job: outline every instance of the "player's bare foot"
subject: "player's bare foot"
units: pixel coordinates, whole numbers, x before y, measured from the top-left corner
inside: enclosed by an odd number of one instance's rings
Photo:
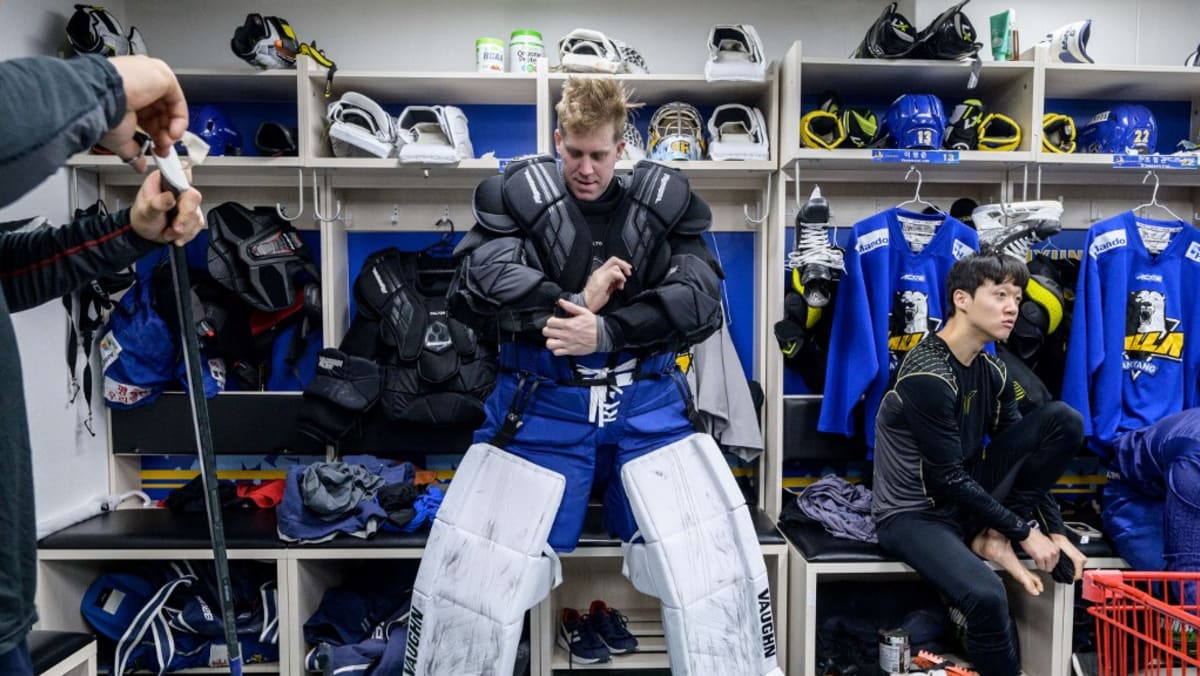
[[[972,542],[971,547],[972,551],[982,558],[997,564],[1023,586],[1028,593],[1035,596],[1039,595],[1044,588],[1040,577],[1025,567],[1018,558],[1008,538],[997,531],[989,528],[975,537]]]

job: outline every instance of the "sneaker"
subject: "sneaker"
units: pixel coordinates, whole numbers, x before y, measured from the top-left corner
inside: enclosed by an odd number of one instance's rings
[[[796,214],[796,249],[789,256],[788,266],[799,271],[800,283],[805,302],[812,308],[821,308],[829,303],[835,286],[844,268],[844,252],[830,241],[827,230],[830,219],[830,210],[828,202],[821,194],[819,188],[814,188],[810,197]]]
[[[1013,256],[1024,262],[1028,260],[1031,245],[1060,232],[1062,228],[1061,219],[1063,208],[1059,202],[1051,200],[1042,200],[978,206],[972,213],[972,220],[979,235],[981,251],[986,248]]]
[[[627,628],[627,618],[620,612],[610,608],[601,600],[594,600],[591,604],[587,618],[588,623],[606,646],[609,652],[615,654],[623,654],[635,652],[638,646],[638,640]]]
[[[577,610],[570,608],[564,608],[556,641],[558,645],[569,652],[572,662],[577,662],[583,664],[590,664],[609,661],[610,655],[609,650],[585,618],[580,616]]]

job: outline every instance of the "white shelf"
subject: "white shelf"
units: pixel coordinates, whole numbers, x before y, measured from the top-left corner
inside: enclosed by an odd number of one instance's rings
[[[194,173],[223,171],[254,174],[282,169],[297,169],[305,166],[299,157],[223,156],[207,157],[203,163],[192,167]],[[127,174],[136,175],[124,161],[114,155],[102,155],[86,153],[79,153],[68,158],[67,166],[93,171],[104,174]],[[148,168],[153,169],[152,160]]]
[[[425,73],[393,71],[349,71],[337,70],[333,80],[334,100],[344,92],[353,91],[366,95],[380,103],[431,104],[480,104],[493,105],[514,104],[535,105],[537,74],[455,72]],[[323,91],[325,84],[325,74],[320,72],[309,76],[315,92]]]
[[[971,64],[957,61],[806,58],[800,62],[800,92],[805,95],[816,95],[829,89],[843,94],[854,92],[884,95],[916,92],[913,88],[918,83],[920,92],[944,96],[964,95],[970,93],[967,86],[971,71]],[[978,88],[984,91],[1005,88],[1028,81],[1031,85],[1035,66],[1032,62],[983,62]]]
[[[189,101],[193,103],[243,102],[254,102],[271,101],[295,103],[297,96],[297,70],[255,70],[247,65],[244,70],[192,69],[177,69],[173,71]]]
[[[1190,101],[1200,95],[1200,71],[1193,67],[1173,66],[1124,66],[1093,64],[1047,64],[1045,68],[1045,90],[1047,99],[1108,99],[1138,101]]]

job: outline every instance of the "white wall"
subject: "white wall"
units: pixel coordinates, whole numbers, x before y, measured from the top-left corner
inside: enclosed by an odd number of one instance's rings
[[[36,498],[36,512],[39,522],[59,515],[95,496],[109,493],[106,436],[104,426],[102,396],[97,389],[92,400],[98,403],[98,435],[93,439],[81,425],[85,412],[81,398],[74,404],[69,403],[67,392],[68,377],[64,354],[66,339],[66,314],[61,304],[56,301],[13,316],[21,358],[27,411],[29,416]],[[32,55],[55,54],[68,47],[63,29],[74,8],[71,2],[8,1],[0,3],[0,60]],[[18,201],[0,210],[0,222],[41,215],[60,225],[70,219],[67,171],[60,171]],[[120,12],[122,3],[106,2],[110,9]]]

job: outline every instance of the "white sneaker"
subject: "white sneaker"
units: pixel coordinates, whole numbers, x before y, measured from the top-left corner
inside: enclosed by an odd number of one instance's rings
[[[709,38],[709,58],[705,65],[705,76],[707,81],[729,80],[761,82],[765,80],[766,66],[761,40],[753,26],[746,24],[719,24],[712,27]]]
[[[617,43],[601,32],[588,29],[575,29],[559,40],[560,67],[565,72],[614,74],[620,72],[623,66],[623,60]]]
[[[769,146],[764,118],[760,110],[736,103],[718,106],[713,112],[707,124],[709,136],[709,157],[713,160],[769,160]]]
[[[397,119],[396,143],[399,158],[402,163],[450,164],[459,162],[459,155],[445,123],[444,115],[440,106],[413,105],[405,108]]]
[[[337,157],[395,157],[396,130],[393,120],[378,103],[366,96],[355,92],[346,92],[340,99],[329,104],[327,108],[327,119],[330,124],[329,133],[333,153]]]

